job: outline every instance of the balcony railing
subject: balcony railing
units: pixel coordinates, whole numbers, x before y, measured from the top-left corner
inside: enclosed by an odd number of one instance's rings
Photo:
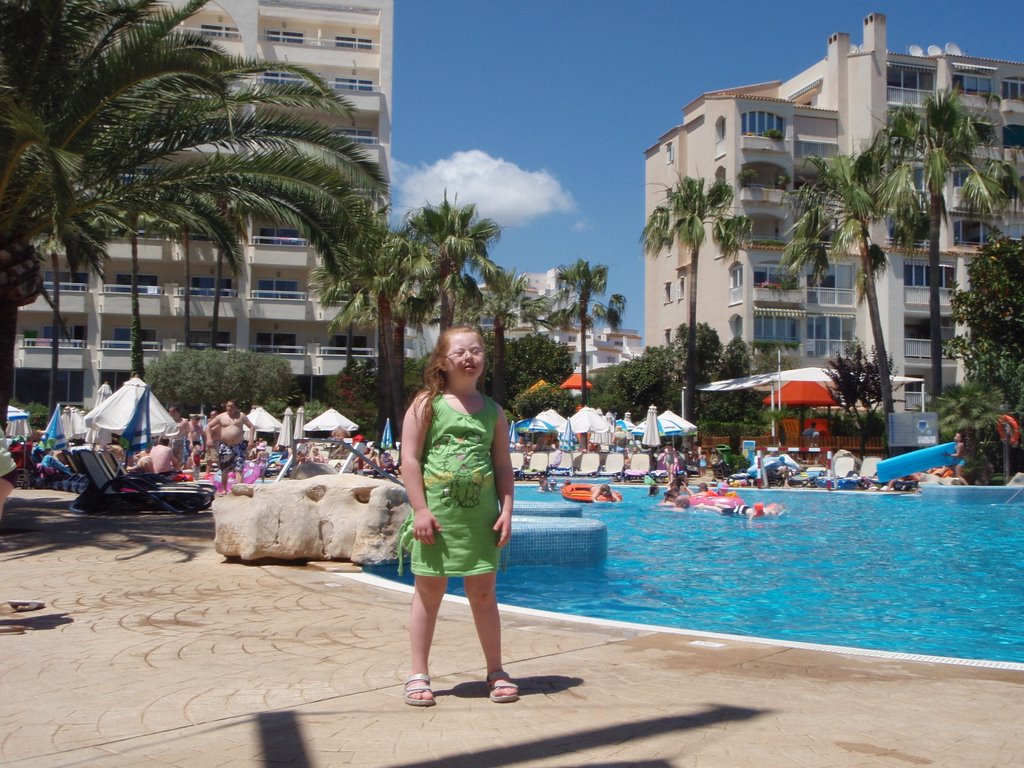
[[[839,152],[838,144],[829,142],[822,142],[806,140],[798,140],[794,142],[794,156],[799,157],[805,157],[816,156],[824,158],[829,158],[837,156]]]
[[[210,344],[206,343],[194,342],[191,344],[187,344],[183,341],[177,341],[174,346],[174,350],[178,351],[186,349],[191,349],[204,350],[210,348]],[[216,345],[217,350],[225,351],[235,349],[235,345],[231,343],[221,343]]]
[[[848,348],[852,342],[848,340],[814,339],[807,339],[805,343],[805,352],[808,357],[813,357],[826,358],[846,355]]]
[[[250,350],[254,352],[271,354],[294,355],[300,355],[305,354],[306,349],[304,346],[292,345],[263,345],[257,344],[250,346]]]
[[[319,349],[319,355],[326,357],[346,357],[349,353],[349,347],[327,346],[321,346]],[[376,350],[371,347],[351,347],[351,353],[354,358],[374,358],[376,355]]]
[[[289,291],[267,290],[252,290],[250,296],[251,299],[271,300],[307,301],[308,297],[308,293],[303,291]]]
[[[52,348],[52,338],[29,337],[25,337],[22,342],[22,348]],[[59,349],[84,349],[86,345],[85,341],[72,339],[57,339],[57,345]]]
[[[215,288],[192,287],[188,292],[188,295],[193,298],[213,298],[215,295]],[[221,298],[234,298],[238,295],[236,289],[228,288],[222,288],[220,291]],[[176,291],[176,295],[180,297],[185,295],[186,291],[184,287],[179,286]]]
[[[261,245],[279,245],[299,247],[308,247],[308,242],[306,239],[297,237],[289,237],[267,236],[254,235],[251,239],[252,244]]]
[[[102,340],[100,349],[108,351],[125,350],[131,350],[131,341],[127,340]],[[142,347],[144,351],[161,351],[161,342],[157,341],[142,341]]]
[[[926,98],[934,94],[934,91],[928,90],[919,90],[888,86],[887,89],[887,101],[889,105],[902,105],[918,107],[923,105]]]
[[[279,34],[265,33],[261,37],[262,41],[266,42],[304,47],[335,49],[345,51],[375,52],[380,50],[380,44],[371,41],[355,40],[338,40],[334,37],[325,37],[315,38],[303,36],[299,37],[285,36]]]
[[[854,291],[851,289],[843,289],[816,287],[809,287],[807,290],[806,299],[807,303],[828,306],[854,306]]]
[[[131,286],[118,284],[103,284],[102,288],[102,292],[108,294],[130,294],[131,290]],[[164,291],[163,286],[140,286],[138,286],[138,295],[163,295]]]
[[[59,286],[61,293],[85,293],[88,289],[88,285],[86,284],[74,282],[60,282]],[[44,283],[45,288],[48,292],[52,292],[54,288],[54,284],[51,280]]]
[[[905,305],[929,306],[929,288],[921,286],[904,286],[904,301]],[[950,300],[950,289],[946,288],[939,288],[940,307],[947,308],[951,307]]]
[[[904,339],[904,358],[931,359],[931,341],[928,339]],[[948,360],[952,359],[943,352],[943,359]]]

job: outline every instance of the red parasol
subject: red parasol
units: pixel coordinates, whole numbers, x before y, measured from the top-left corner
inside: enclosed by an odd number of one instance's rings
[[[833,407],[838,405],[825,385],[815,382],[807,381],[791,381],[784,384],[780,390],[775,395],[775,403],[793,407]],[[764,405],[770,405],[772,401],[771,394],[763,399]]]
[[[574,373],[560,385],[560,389],[569,389],[582,390],[582,378],[580,374]],[[588,380],[585,385],[588,390],[592,389],[592,383]]]

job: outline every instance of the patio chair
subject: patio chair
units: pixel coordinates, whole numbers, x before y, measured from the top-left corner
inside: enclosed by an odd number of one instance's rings
[[[625,455],[622,453],[608,453],[605,459],[604,465],[598,473],[598,477],[609,477],[618,480],[622,480],[625,469]]]
[[[523,473],[524,479],[536,478],[541,475],[546,475],[549,463],[549,453],[542,451],[536,451],[531,455],[529,465],[524,469]]]
[[[580,455],[579,459],[579,463],[574,472],[575,475],[581,477],[593,477],[597,475],[600,469],[601,463],[599,453],[587,452]]]
[[[630,459],[630,468],[624,471],[624,480],[627,482],[640,482],[651,473],[651,466],[650,457],[648,453],[639,452],[632,455]]]
[[[523,479],[524,463],[525,458],[523,453],[517,452],[512,452],[510,456],[514,475],[514,479],[518,480]]]
[[[134,474],[115,472],[103,455],[87,448],[72,451],[88,480],[88,485],[71,505],[72,511],[83,513],[112,512],[118,513],[157,510],[178,513],[195,513],[209,508],[214,498],[214,489],[207,483],[173,483],[158,475],[142,473]]]

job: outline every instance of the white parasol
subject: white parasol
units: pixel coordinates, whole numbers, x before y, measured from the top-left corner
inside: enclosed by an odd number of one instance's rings
[[[657,408],[652,404],[648,410],[641,439],[642,445],[653,448],[659,447],[661,443],[661,435],[659,426]]]
[[[350,432],[358,429],[358,425],[347,418],[333,408],[330,408],[304,426],[304,432],[330,432],[340,428]]]
[[[287,407],[283,415],[282,424],[276,443],[276,445],[289,448],[294,445],[295,417],[291,408]]]
[[[143,398],[145,392],[149,390],[149,386],[139,378],[133,377],[124,384],[100,405],[85,415],[84,419],[87,427],[91,430],[106,430],[112,433],[119,433],[128,425],[138,401]],[[157,436],[176,432],[178,425],[155,396],[150,395],[149,402],[151,436]]]

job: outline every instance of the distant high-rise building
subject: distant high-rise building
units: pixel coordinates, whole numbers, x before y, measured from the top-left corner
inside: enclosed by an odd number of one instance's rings
[[[805,365],[822,364],[857,337],[870,349],[872,336],[866,308],[857,298],[857,262],[853,258],[834,265],[820,282],[800,274],[794,279],[780,269],[780,259],[793,219],[785,194],[816,172],[806,161],[809,156],[831,157],[860,151],[885,123],[890,108],[901,105],[919,106],[934,91],[958,89],[966,106],[988,115],[999,128],[999,142],[984,152],[994,152],[1024,168],[1024,64],[965,54],[957,45],[909,46],[907,54],[887,51],[885,15],[875,12],[864,19],[862,43],[853,44],[848,33],[837,33],[828,38],[826,57],[792,78],[704,93],[683,108],[683,120],[646,151],[645,215],[664,200],[665,191],[684,176],[727,179],[736,189],[735,211],[753,219],[752,241],[734,260],[724,260],[709,237],[701,252],[698,280],[698,319],[713,326],[725,342],[735,337],[766,347],[779,347]],[[872,235],[888,251],[889,267],[877,284],[885,339],[898,373],[928,379],[930,366],[927,250],[888,248],[886,225],[880,222]],[[959,204],[959,176],[953,177],[945,194],[950,214],[941,235],[941,273],[944,338],[953,335],[948,285],[966,285],[966,265],[995,228],[1014,238],[1024,235],[1024,216],[1019,205],[995,220],[972,217]],[[677,246],[645,261],[645,336],[648,344],[667,343],[689,314],[685,281],[690,253]],[[908,408],[920,407],[921,388],[911,388],[896,397]],[[943,383],[953,383],[959,376],[955,360],[943,361]]]

